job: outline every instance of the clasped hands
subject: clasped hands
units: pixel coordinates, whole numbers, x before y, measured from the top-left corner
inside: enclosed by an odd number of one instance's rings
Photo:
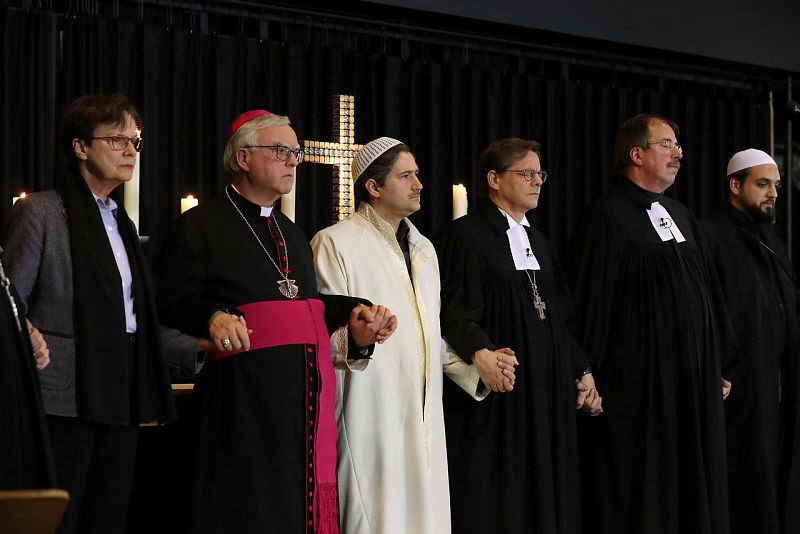
[[[492,351],[484,348],[476,352],[473,357],[473,362],[478,370],[481,379],[488,388],[496,392],[512,392],[515,381],[515,368],[519,363],[513,350],[509,348],[503,348]],[[576,409],[581,409],[592,416],[598,415],[603,412],[602,405],[602,398],[597,390],[591,373],[587,373],[575,382],[577,393]]]
[[[588,373],[583,375],[580,379],[575,380],[575,384],[577,392],[576,409],[582,410],[590,416],[595,416],[603,413],[602,402],[602,398],[596,388],[592,373]]]
[[[358,347],[366,347],[374,343],[382,344],[389,339],[396,329],[398,322],[396,316],[392,314],[390,310],[382,305],[374,305],[368,308],[365,304],[360,304],[351,311],[348,325],[350,334]]]
[[[253,331],[247,325],[245,318],[240,316],[228,313],[220,310],[214,313],[209,321],[209,339],[216,350],[223,352],[238,350],[242,350],[246,351],[250,350],[250,335]]]
[[[397,319],[388,308],[381,305],[374,305],[370,307],[360,304],[351,311],[348,323],[351,336],[359,347],[365,347],[375,343],[383,343],[393,334],[397,326]],[[217,311],[212,316],[209,322],[209,340],[218,351],[223,352],[238,350],[250,351],[250,336],[252,329],[248,328],[245,318],[222,311]]]
[[[515,374],[514,367],[519,364],[512,349],[506,347],[492,351],[486,348],[476,351],[473,356],[473,362],[484,385],[494,392],[512,392],[515,381]]]
[[[726,400],[730,394],[732,387],[732,382],[723,377],[721,378],[722,388],[722,400]]]

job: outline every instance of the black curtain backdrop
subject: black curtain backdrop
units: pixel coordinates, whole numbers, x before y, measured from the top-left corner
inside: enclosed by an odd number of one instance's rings
[[[93,15],[73,15],[9,9],[0,12],[2,18],[0,152],[0,218],[7,220],[14,194],[50,188],[64,165],[54,141],[61,115],[72,100],[85,93],[126,92],[143,113],[145,148],[142,153],[140,234],[151,236],[153,250],[179,212],[179,198],[191,192],[202,201],[219,193],[226,182],[221,161],[225,133],[232,117],[249,108],[264,108],[289,116],[300,139],[331,140],[331,95],[352,93],[356,100],[356,142],[363,143],[385,134],[410,144],[421,168],[423,207],[413,220],[430,237],[451,217],[451,185],[466,184],[471,209],[477,203],[475,165],[480,150],[495,139],[512,135],[537,139],[543,143],[543,167],[550,175],[534,220],[549,236],[559,256],[589,199],[612,186],[612,139],[621,120],[640,112],[655,112],[674,119],[681,127],[679,140],[685,148],[682,170],[669,194],[688,204],[698,217],[708,215],[719,202],[724,167],[732,152],[752,146],[769,149],[768,89],[754,85],[743,89],[736,72],[731,72],[731,85],[638,73],[622,64],[611,76],[576,67],[565,59],[563,65],[534,72],[494,65],[397,58],[359,47],[284,42],[220,35]],[[331,166],[305,163],[298,168],[296,220],[310,236],[331,222]]]
[[[652,60],[653,73],[623,63],[611,69],[586,67],[569,58],[521,57],[519,51],[476,53],[411,54],[425,45],[392,41],[341,28],[335,39],[314,29],[298,40],[291,31],[271,32],[262,40],[187,29],[156,21],[139,22],[108,16],[0,9],[0,220],[7,221],[14,194],[51,188],[65,166],[55,140],[60,119],[69,103],[85,93],[125,92],[143,111],[145,147],[141,162],[140,234],[152,237],[146,249],[154,259],[167,229],[179,213],[179,198],[191,192],[203,201],[220,193],[226,181],[221,160],[225,134],[232,118],[246,109],[264,108],[290,116],[300,139],[331,140],[331,96],[351,93],[356,99],[356,142],[362,143],[386,134],[410,144],[417,157],[424,186],[422,210],[413,217],[423,233],[432,236],[451,218],[451,185],[462,182],[467,187],[471,209],[477,203],[475,165],[480,150],[496,139],[512,135],[537,139],[543,143],[543,168],[550,173],[534,221],[549,235],[557,256],[562,256],[572,230],[589,200],[612,186],[612,141],[621,120],[640,112],[662,113],[679,123],[685,158],[678,179],[669,194],[687,203],[699,217],[709,214],[720,201],[721,176],[732,152],[751,146],[768,149],[769,128],[768,88],[730,71],[730,83],[698,79],[662,68],[662,60]],[[191,433],[184,418],[190,407],[179,397],[180,423],[164,428],[143,431],[128,531],[143,532],[150,528],[149,518],[156,517],[172,532],[184,532]],[[296,220],[309,236],[331,223],[331,167],[304,162],[298,169]],[[221,254],[236,256],[221,243]]]

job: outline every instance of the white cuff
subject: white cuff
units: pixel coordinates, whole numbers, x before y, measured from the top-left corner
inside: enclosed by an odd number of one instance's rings
[[[369,358],[357,359],[348,359],[348,345],[349,331],[347,326],[342,326],[334,332],[331,338],[331,352],[333,356],[334,367],[337,369],[352,371],[363,371],[367,366],[370,360]]]

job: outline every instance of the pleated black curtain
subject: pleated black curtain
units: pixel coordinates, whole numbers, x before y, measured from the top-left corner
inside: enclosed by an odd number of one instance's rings
[[[356,143],[387,134],[407,142],[416,154],[424,186],[422,211],[413,218],[423,232],[431,236],[451,218],[451,185],[462,182],[468,189],[471,207],[477,202],[475,163],[480,150],[495,139],[512,135],[533,138],[543,143],[543,167],[550,175],[535,219],[560,255],[588,200],[612,186],[612,141],[622,119],[642,111],[664,114],[681,125],[679,140],[685,147],[683,165],[671,195],[687,203],[699,217],[710,213],[719,202],[721,175],[732,152],[751,146],[768,148],[769,109],[765,90],[749,91],[624,71],[611,82],[564,68],[563,75],[511,71],[488,65],[462,64],[405,59],[344,47],[286,43],[172,29],[163,26],[88,15],[78,16],[8,9],[2,15],[0,151],[0,218],[7,220],[13,194],[52,187],[64,164],[54,142],[60,117],[73,98],[92,92],[124,92],[143,110],[145,149],[142,154],[140,232],[158,242],[179,212],[179,198],[191,192],[203,201],[219,193],[226,182],[221,161],[225,133],[232,118],[244,109],[263,108],[290,116],[300,139],[331,140],[331,96],[350,93],[356,97]],[[331,222],[330,166],[303,163],[298,170],[296,220],[310,236]]]

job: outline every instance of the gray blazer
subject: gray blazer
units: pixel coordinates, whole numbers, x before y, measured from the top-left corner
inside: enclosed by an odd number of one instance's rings
[[[75,383],[75,346],[73,338],[73,285],[71,257],[66,211],[60,196],[54,190],[31,194],[14,206],[5,236],[6,249],[2,251],[2,259],[6,272],[20,295],[20,314],[26,316],[42,333],[48,345],[51,362],[39,375],[45,413],[53,415],[75,417],[77,413]],[[163,327],[162,334],[168,363],[194,371],[197,357],[196,350],[197,339]]]

